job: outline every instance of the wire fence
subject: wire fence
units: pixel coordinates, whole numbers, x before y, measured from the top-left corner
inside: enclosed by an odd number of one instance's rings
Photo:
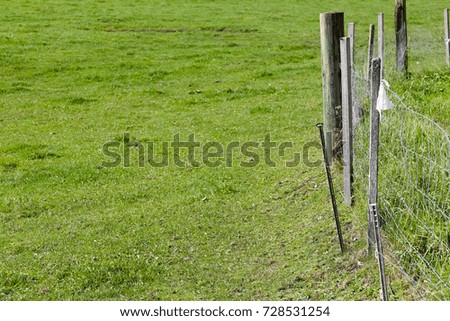
[[[400,272],[412,285],[420,298],[435,300],[450,300],[450,141],[448,133],[433,120],[407,106],[399,95],[387,88],[388,95],[395,108],[382,112],[380,127],[378,203],[385,238],[385,260],[390,271]],[[368,193],[370,123],[369,114],[369,84],[367,78],[354,67],[352,77],[355,87],[353,99],[354,105],[354,148],[355,190],[360,192],[361,197]]]

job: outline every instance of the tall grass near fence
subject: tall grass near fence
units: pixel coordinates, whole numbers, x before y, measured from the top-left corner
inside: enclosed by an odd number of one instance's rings
[[[388,94],[393,104],[393,109],[383,112],[381,116],[379,156],[379,194],[378,199],[379,213],[384,222],[383,229],[387,241],[385,254],[390,280],[394,280],[393,271],[400,271],[412,284],[420,298],[440,300],[450,299],[450,139],[445,129],[431,118],[421,113],[428,108],[424,105],[412,108],[405,103],[403,97],[389,89]],[[357,64],[353,71],[355,86],[354,104],[363,110],[363,117],[354,125],[355,171],[355,189],[358,202],[367,202],[369,163],[369,84],[362,72],[364,63]],[[413,101],[410,94],[406,93],[409,102]],[[366,212],[360,217],[366,217]]]

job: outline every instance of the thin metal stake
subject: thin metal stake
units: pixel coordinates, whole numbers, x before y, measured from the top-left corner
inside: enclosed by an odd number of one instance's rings
[[[377,254],[379,265],[380,280],[382,293],[382,301],[388,301],[387,286],[383,253],[380,225],[380,219],[377,212],[377,204],[370,204],[369,206],[372,216],[374,219],[375,235],[377,247]]]
[[[341,252],[344,252],[344,244],[341,229],[338,212],[335,196],[331,173],[326,150],[325,143],[325,139],[323,129],[323,125],[324,124],[320,123],[316,125],[319,129],[322,146],[324,161],[327,177],[333,209],[334,217],[336,225],[339,241]]]

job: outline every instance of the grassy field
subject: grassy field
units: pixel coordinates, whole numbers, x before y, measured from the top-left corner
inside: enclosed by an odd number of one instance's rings
[[[0,300],[374,300],[380,298],[376,261],[365,256],[364,227],[354,223],[354,213],[342,208],[342,219],[348,252],[341,256],[335,235],[323,167],[307,167],[303,162],[292,168],[285,167],[283,161],[291,156],[275,157],[275,168],[261,163],[251,168],[239,166],[239,161],[250,162],[245,156],[234,154],[234,166],[200,167],[139,167],[134,148],[131,167],[106,168],[102,147],[106,142],[121,142],[125,133],[141,143],[171,141],[176,133],[185,141],[192,132],[200,142],[217,141],[222,143],[254,141],[259,142],[269,133],[275,142],[294,142],[294,151],[301,152],[303,144],[319,141],[315,124],[321,120],[322,100],[318,17],[320,12],[339,10],[347,12],[347,22],[354,21],[361,30],[358,47],[366,43],[365,31],[379,11],[392,12],[391,1],[277,1],[18,1],[0,3],[0,139]],[[410,21],[438,37],[445,1],[409,1]],[[391,280],[395,298],[409,298],[408,286],[401,280]],[[320,160],[320,150],[311,148],[310,159]],[[411,67],[422,73],[423,64]],[[412,59],[423,56],[413,51]]]

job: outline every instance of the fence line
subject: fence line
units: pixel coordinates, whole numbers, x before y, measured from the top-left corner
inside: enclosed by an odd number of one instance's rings
[[[384,223],[383,229],[390,243],[383,257],[390,269],[401,272],[410,282],[420,298],[439,300],[450,299],[450,223],[449,219],[450,205],[450,141],[448,133],[433,120],[407,106],[400,96],[386,87],[389,96],[395,108],[382,113],[380,124],[379,167],[379,192],[378,201],[380,215]],[[354,135],[355,189],[359,189],[365,196],[368,192],[367,179],[369,171],[369,120],[365,117],[354,126]],[[358,68],[353,68],[353,78],[355,82],[355,102],[360,104],[357,108],[362,108],[367,116],[369,110],[368,89],[368,80],[359,73]]]
[[[348,168],[344,167],[344,188],[342,192],[346,203],[350,205],[351,190],[355,191],[355,201],[369,202],[368,221],[357,220],[360,226],[369,224],[369,254],[376,236],[377,241],[386,240],[385,252],[381,253],[381,243],[376,243],[382,281],[383,299],[388,299],[387,284],[382,272],[386,261],[386,270],[395,278],[400,273],[409,281],[421,299],[450,299],[450,141],[448,133],[430,118],[407,106],[400,96],[390,89],[381,80],[386,73],[378,69],[374,71],[370,67],[374,53],[375,26],[370,24],[368,46],[357,57],[354,46],[355,26],[352,22],[349,26],[349,38],[342,38],[341,69],[335,75],[342,71],[342,78],[327,87],[324,80],[324,106],[328,106],[330,101],[325,94],[338,89],[346,101],[330,107],[340,109],[339,124],[344,113],[346,118],[344,127],[339,126],[340,133],[333,132],[337,139],[353,137],[353,152],[346,153],[344,166],[352,166],[351,158],[354,166],[354,184],[349,186],[350,178]],[[408,73],[405,0],[396,0],[396,52],[393,59],[398,70],[404,76]],[[385,57],[392,53],[384,49],[384,14],[378,14],[378,58],[373,59],[373,66],[386,66]],[[333,45],[336,51],[336,42],[330,37],[324,37],[325,31],[331,30],[335,23],[331,20],[325,25],[325,20],[321,18],[322,44],[322,53],[330,54]],[[394,109],[383,111],[381,115],[376,109],[380,84],[392,101]],[[378,221],[383,224],[383,235],[375,235],[373,215],[375,207]],[[324,112],[325,121],[334,113],[325,107]],[[351,67],[351,76],[347,75],[349,60]],[[352,103],[351,112],[348,106],[348,100]],[[428,45],[419,48],[430,49]],[[338,30],[342,30],[340,20]]]

